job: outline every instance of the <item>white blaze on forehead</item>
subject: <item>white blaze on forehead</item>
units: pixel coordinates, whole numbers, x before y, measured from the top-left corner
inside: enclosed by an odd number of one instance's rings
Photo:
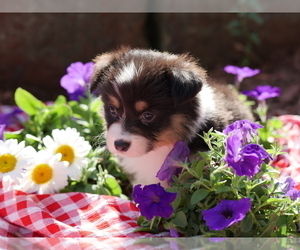
[[[206,121],[212,117],[216,111],[217,107],[216,106],[214,94],[213,90],[209,85],[205,84],[204,83],[201,90],[198,94],[199,101],[200,107],[199,114],[200,112],[199,120],[198,118],[197,124],[203,125]]]
[[[209,85],[205,84],[204,83],[201,90],[199,93],[200,100],[201,106],[201,113],[206,117],[210,114],[214,112],[216,109],[215,99],[213,90]]]
[[[141,67],[138,69],[137,69],[135,64],[132,60],[131,62],[124,66],[121,70],[119,74],[119,75],[116,76],[116,81],[119,83],[129,82],[133,80],[136,76],[138,76],[141,69]]]

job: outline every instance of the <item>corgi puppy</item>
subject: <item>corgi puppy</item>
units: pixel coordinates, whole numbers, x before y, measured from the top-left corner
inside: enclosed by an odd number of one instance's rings
[[[246,119],[253,120],[250,110],[239,101],[238,94],[230,86],[216,84],[208,81],[205,70],[199,66],[194,58],[186,54],[178,55],[158,51],[123,47],[117,50],[99,55],[94,60],[94,71],[91,78],[90,90],[100,95],[104,105],[104,114],[107,126],[106,141],[108,150],[119,157],[121,166],[129,175],[133,185],[140,184],[145,185],[159,183],[166,187],[166,183],[157,180],[156,175],[167,156],[177,141],[184,141],[188,144],[192,153],[209,149],[199,135],[213,128],[221,132],[228,125],[237,120]]]

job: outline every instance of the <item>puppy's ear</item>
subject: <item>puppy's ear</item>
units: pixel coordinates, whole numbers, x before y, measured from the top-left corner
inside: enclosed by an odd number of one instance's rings
[[[99,85],[101,82],[101,77],[103,76],[103,72],[105,68],[106,68],[111,64],[114,59],[114,54],[112,53],[105,53],[100,55],[99,55],[93,60],[95,64],[94,65],[93,73],[92,73],[90,86],[89,87],[90,92],[92,93],[97,92],[96,90],[98,89]]]
[[[201,77],[200,77],[193,72],[192,71],[177,69],[173,69],[171,70],[172,74],[172,96],[176,105],[182,104],[187,102],[193,99],[198,93],[201,89],[203,84]]]
[[[93,60],[95,64],[94,65],[93,73],[92,73],[90,86],[89,88],[91,93],[94,93],[99,94],[97,90],[98,90],[100,85],[103,81],[103,78],[105,75],[106,70],[108,70],[109,66],[113,64],[113,62],[119,60],[124,54],[125,53],[130,50],[130,47],[125,46],[121,46],[120,48],[114,51],[106,53],[99,55]]]

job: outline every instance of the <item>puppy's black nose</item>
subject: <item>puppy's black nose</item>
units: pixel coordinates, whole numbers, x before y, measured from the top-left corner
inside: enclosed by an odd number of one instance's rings
[[[125,152],[129,149],[130,145],[130,142],[129,142],[122,140],[118,140],[114,142],[115,147],[118,151]]]

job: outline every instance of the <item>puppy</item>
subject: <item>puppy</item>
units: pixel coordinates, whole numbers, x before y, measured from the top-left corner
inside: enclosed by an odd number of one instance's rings
[[[176,55],[164,52],[123,47],[117,50],[97,56],[94,60],[95,64],[91,82],[90,90],[100,95],[104,105],[104,113],[107,126],[106,140],[109,151],[118,156],[122,167],[130,176],[133,185],[140,184],[145,185],[159,183],[166,187],[166,183],[160,181],[155,177],[166,157],[178,140],[187,142],[192,152],[207,150],[207,146],[200,135],[212,128],[221,131],[229,124],[240,119],[252,119],[252,114],[239,100],[237,94],[227,86],[208,83],[205,70],[198,65],[195,59],[187,55]]]

